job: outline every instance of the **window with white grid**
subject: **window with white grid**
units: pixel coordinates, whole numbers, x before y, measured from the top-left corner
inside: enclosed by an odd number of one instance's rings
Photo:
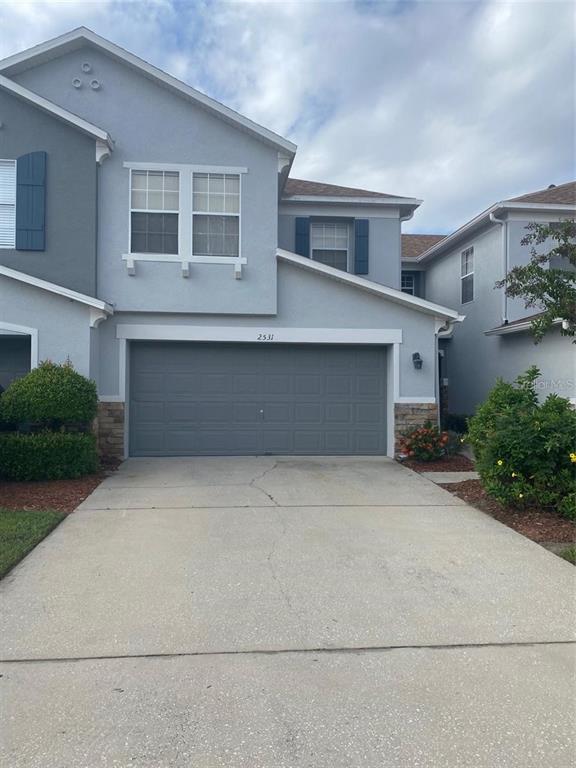
[[[401,291],[411,295],[415,295],[415,276],[410,273],[404,273],[404,271],[401,275]]]
[[[461,254],[461,303],[468,303],[474,300],[474,251],[473,246],[464,250]]]
[[[0,160],[0,248],[15,248],[16,215],[16,160]]]
[[[192,228],[193,256],[223,256],[236,257],[240,255],[240,174],[210,173],[195,173],[193,174],[192,191]]]
[[[131,170],[131,253],[178,254],[179,206],[179,173],[172,171]]]
[[[348,267],[349,235],[349,227],[347,223],[335,222],[312,222],[310,228],[311,254],[312,259],[341,270],[347,271]]]

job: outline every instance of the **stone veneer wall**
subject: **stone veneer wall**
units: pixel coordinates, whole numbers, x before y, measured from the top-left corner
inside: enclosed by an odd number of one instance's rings
[[[98,402],[98,414],[96,420],[96,431],[98,442],[98,447],[100,455],[103,460],[121,460],[124,456],[124,416],[125,404],[122,402]]]
[[[402,432],[413,427],[422,426],[426,421],[430,421],[436,424],[438,419],[438,408],[436,404],[430,403],[395,403],[395,452],[398,453],[399,449],[399,438]]]

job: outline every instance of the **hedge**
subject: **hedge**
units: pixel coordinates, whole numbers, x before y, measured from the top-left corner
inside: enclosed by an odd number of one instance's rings
[[[73,433],[45,431],[31,434],[14,433],[0,433],[0,475],[3,479],[23,481],[71,478],[93,473],[98,469],[98,458],[95,435],[91,433]]]
[[[0,403],[0,420],[17,424],[27,423],[39,425],[58,430],[62,425],[77,424],[89,424],[97,414],[97,393],[95,383],[75,371],[70,363],[59,365],[46,360],[22,378],[13,381],[2,395]]]

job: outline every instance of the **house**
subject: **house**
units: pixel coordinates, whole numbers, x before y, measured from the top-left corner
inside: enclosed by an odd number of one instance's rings
[[[495,289],[495,283],[504,278],[511,268],[529,262],[531,247],[521,243],[530,222],[555,222],[576,217],[576,182],[569,182],[496,203],[448,236],[403,235],[402,274],[417,275],[416,285],[423,287],[416,295],[425,296],[426,300],[454,307],[466,316],[466,320],[440,342],[440,374],[446,411],[455,414],[472,414],[478,404],[483,401],[499,376],[511,381],[532,365],[537,365],[542,373],[535,385],[543,397],[554,392],[576,402],[576,348],[569,337],[561,336],[560,319],[555,329],[536,346],[530,331],[531,321],[537,310],[525,307],[523,299],[507,297],[504,289]],[[545,243],[537,249],[546,253]]]
[[[459,311],[401,290],[401,225],[421,203],[418,199],[288,179],[297,146],[82,27],[0,62],[0,383],[4,385],[42,360],[70,361],[78,371],[96,380],[99,397],[99,441],[104,454],[119,456],[242,454],[394,454],[396,434],[408,425],[438,418],[438,342],[461,318]]]

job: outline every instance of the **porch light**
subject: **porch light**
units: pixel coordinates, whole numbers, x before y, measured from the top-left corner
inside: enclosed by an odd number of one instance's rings
[[[412,358],[413,364],[415,369],[419,370],[421,369],[423,364],[423,360],[419,352],[415,352],[414,354],[413,352]]]

